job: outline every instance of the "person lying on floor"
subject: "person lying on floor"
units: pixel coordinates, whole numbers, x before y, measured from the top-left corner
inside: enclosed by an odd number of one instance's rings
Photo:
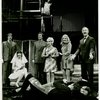
[[[25,100],[27,98],[36,98],[36,99],[41,97],[45,98],[46,96],[46,98],[51,97],[51,98],[58,97],[66,97],[70,99],[68,100],[80,100],[80,96],[85,97],[85,99],[89,100],[91,91],[91,89],[88,82],[86,80],[82,79],[76,82],[67,82],[67,81],[63,79],[64,80],[59,80],[52,83],[49,83],[42,85],[41,84],[39,81],[30,74],[29,73],[25,80],[21,88],[16,89],[16,93],[21,93],[23,98],[23,100]],[[93,99],[91,98],[91,100],[97,100],[93,98]]]

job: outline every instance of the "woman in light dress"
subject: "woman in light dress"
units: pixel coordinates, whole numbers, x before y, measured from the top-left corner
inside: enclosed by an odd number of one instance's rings
[[[58,52],[57,48],[53,46],[54,40],[52,37],[48,37],[47,40],[47,45],[44,49],[42,53],[42,57],[43,57],[47,58],[45,59],[45,63],[44,72],[46,72],[47,83],[54,82],[54,72],[58,70],[57,69],[56,57],[58,57]]]
[[[71,73],[73,70],[73,62],[71,58],[71,53],[72,45],[70,39],[67,34],[64,34],[61,39],[61,51],[63,51],[59,54],[62,55],[61,64],[61,65],[63,72],[63,77],[65,80],[66,81],[70,82],[71,80]]]
[[[25,68],[25,64],[28,62],[26,58],[22,52],[21,51],[17,51],[19,52],[16,52],[11,62],[12,64],[12,72],[9,76],[10,81],[15,80],[17,81],[15,83],[16,87],[19,87],[19,83],[22,79],[24,76],[26,79],[27,73],[27,69]]]

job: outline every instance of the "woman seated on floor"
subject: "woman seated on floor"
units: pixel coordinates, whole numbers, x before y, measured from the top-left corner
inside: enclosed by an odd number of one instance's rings
[[[90,97],[91,89],[91,88],[88,82],[87,81],[82,79],[76,82],[67,82],[66,80],[62,80],[56,81],[53,83],[49,83],[42,85],[41,84],[39,81],[30,74],[29,73],[25,80],[21,88],[16,89],[15,94],[16,94],[20,93],[22,96],[23,100],[27,99],[28,98],[39,98],[41,97],[46,98],[50,97],[49,98],[61,97],[68,98],[68,100],[80,100],[84,98],[87,100],[89,100],[89,97],[92,100],[97,100],[97,99],[91,96]]]
[[[19,83],[22,79],[24,76],[26,79],[27,73],[27,69],[25,68],[25,64],[28,62],[26,58],[22,52],[21,51],[17,51],[19,52],[16,52],[11,62],[12,64],[12,72],[9,76],[9,78],[11,82],[14,81],[15,81],[15,82],[16,87],[19,87]]]

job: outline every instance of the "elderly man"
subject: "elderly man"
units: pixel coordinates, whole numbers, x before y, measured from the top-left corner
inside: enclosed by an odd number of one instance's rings
[[[87,80],[91,83],[93,83],[93,66],[95,58],[95,41],[93,37],[89,36],[89,29],[87,27],[83,27],[82,30],[83,37],[80,41],[80,42],[79,46],[77,50],[72,57],[72,59],[76,59],[74,58],[79,54],[80,55],[81,67],[81,72],[82,78]]]

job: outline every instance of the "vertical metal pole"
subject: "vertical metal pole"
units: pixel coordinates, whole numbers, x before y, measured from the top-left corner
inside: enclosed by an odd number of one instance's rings
[[[41,12],[41,0],[39,0],[39,9]]]
[[[22,42],[21,50],[23,53],[23,40]]]
[[[31,40],[29,40],[29,64],[28,71],[30,71],[31,65]]]
[[[52,33],[53,31],[53,15],[50,15],[51,21]]]
[[[2,34],[0,34],[0,44],[1,42],[0,47],[0,74],[1,72],[0,77],[0,81],[1,79],[0,86],[1,91],[2,89],[2,66],[3,60],[2,55],[3,57],[2,52]],[[2,96],[0,96],[0,100],[2,100]],[[0,26],[0,30],[3,30],[1,28]],[[2,95],[2,91],[0,94]],[[1,20],[1,15],[0,18]],[[1,26],[1,22],[0,24]]]
[[[23,13],[23,0],[20,0],[20,10],[19,15],[20,13],[19,18],[20,19],[19,22],[20,20],[19,24],[20,32],[19,37],[23,36],[21,35],[22,33],[22,25]]]
[[[39,0],[39,8],[40,12],[41,14],[42,12],[41,5],[41,0]],[[43,18],[42,14],[41,15],[40,19],[41,21],[41,33],[42,31],[42,21],[43,20],[42,16]]]
[[[62,16],[60,16],[60,20],[61,24],[60,27],[62,33]]]
[[[22,18],[23,12],[23,0],[20,0],[20,18]]]

